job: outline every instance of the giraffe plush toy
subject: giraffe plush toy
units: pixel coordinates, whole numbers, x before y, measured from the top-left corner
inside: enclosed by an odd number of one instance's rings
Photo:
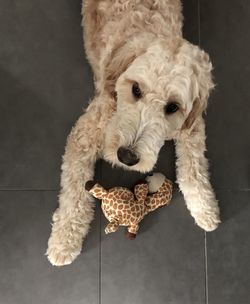
[[[134,193],[125,187],[116,187],[106,190],[99,184],[93,181],[88,181],[85,185],[86,190],[96,198],[102,200],[102,209],[105,216],[110,222],[105,229],[105,234],[115,232],[119,226],[127,226],[128,228],[126,235],[129,239],[134,239],[139,228],[139,224],[146,214],[153,211],[162,206],[169,204],[172,197],[172,182],[166,178],[162,173],[155,173],[148,176],[145,181],[137,184],[134,189]]]

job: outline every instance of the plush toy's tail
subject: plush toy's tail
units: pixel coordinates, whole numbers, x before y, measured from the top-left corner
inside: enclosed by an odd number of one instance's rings
[[[87,181],[85,185],[85,189],[96,198],[98,199],[102,199],[106,196],[108,192],[102,186],[97,183],[93,181]]]

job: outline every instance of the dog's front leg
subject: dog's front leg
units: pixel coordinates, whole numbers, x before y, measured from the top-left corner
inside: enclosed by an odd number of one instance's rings
[[[217,228],[220,221],[218,204],[213,190],[209,181],[208,162],[204,154],[206,149],[205,144],[205,128],[203,119],[201,117],[197,119],[192,130],[182,130],[176,141],[177,167],[177,179],[180,189],[184,196],[187,206],[198,225],[206,231],[211,231]]]
[[[59,266],[70,264],[77,256],[81,252],[82,242],[89,229],[89,225],[93,218],[93,206],[92,199],[86,191],[84,187],[87,180],[93,180],[94,168],[97,156],[98,144],[100,144],[100,130],[97,125],[100,120],[98,112],[98,106],[92,102],[86,114],[81,117],[73,128],[68,138],[62,165],[61,186],[61,191],[59,197],[59,208],[54,212],[53,219],[52,232],[48,242],[48,246],[47,253],[49,261],[54,265]]]

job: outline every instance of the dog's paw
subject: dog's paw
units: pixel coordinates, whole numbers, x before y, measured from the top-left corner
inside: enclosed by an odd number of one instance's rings
[[[206,212],[202,212],[194,214],[193,215],[193,216],[197,225],[201,228],[208,232],[215,230],[218,226],[221,221],[220,220],[219,213],[217,212],[208,212],[204,211]]]
[[[76,258],[79,255],[80,251],[66,250],[60,250],[56,248],[48,248],[47,252],[46,253],[48,259],[53,266],[62,266],[71,264]]]

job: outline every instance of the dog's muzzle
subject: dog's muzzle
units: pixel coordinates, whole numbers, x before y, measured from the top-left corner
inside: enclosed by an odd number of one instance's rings
[[[120,147],[117,152],[117,156],[119,161],[124,164],[128,166],[132,166],[137,164],[140,160],[136,154],[128,148],[124,147]]]

